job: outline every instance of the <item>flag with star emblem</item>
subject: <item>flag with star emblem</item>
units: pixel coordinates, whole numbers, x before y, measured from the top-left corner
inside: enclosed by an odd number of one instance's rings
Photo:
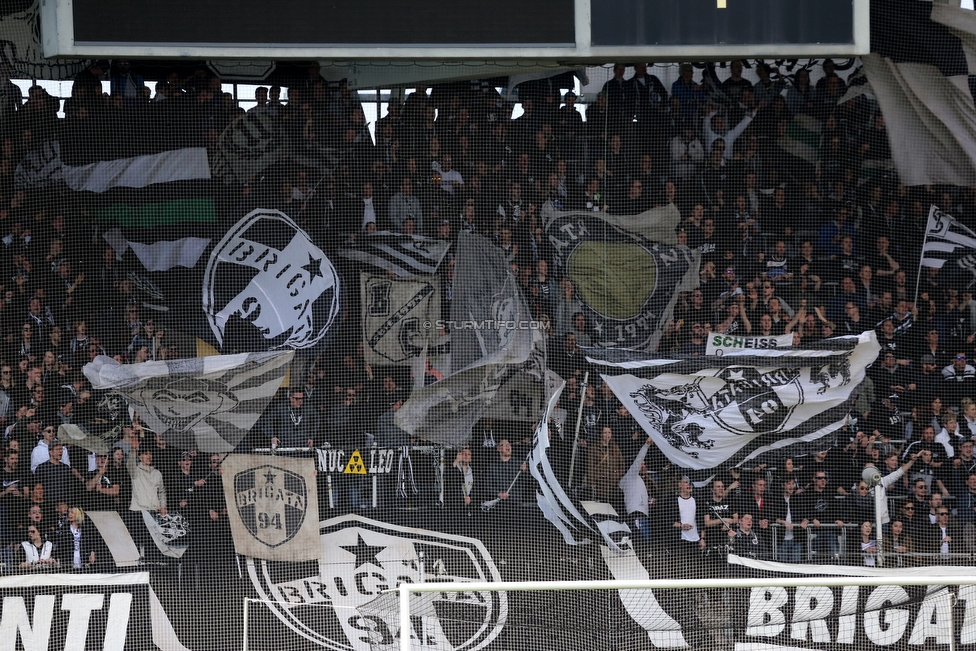
[[[672,204],[623,218],[594,212],[559,212],[548,203],[542,209],[542,217],[558,269],[552,276],[569,278],[592,326],[593,344],[602,347],[617,347],[654,351],[669,320],[679,293],[698,287],[699,252],[678,244],[674,230],[680,220],[680,213]]]
[[[327,341],[327,335],[339,312],[340,285],[336,269],[318,245],[290,218],[278,210],[256,209],[242,218],[213,224],[181,225],[178,237],[169,238],[166,229],[141,230],[117,229],[106,232],[104,237],[136,277],[152,290],[143,305],[169,314],[170,324],[207,342],[222,353],[251,352],[281,349],[307,350]]]
[[[256,455],[231,455],[223,461],[223,486],[236,553],[253,558],[297,562],[315,560],[319,554],[318,510],[316,485],[314,475],[314,460]],[[358,558],[368,558],[371,549],[363,543],[362,548],[355,552]]]
[[[828,448],[844,425],[867,366],[874,361],[880,348],[874,331],[859,335],[829,339],[801,349],[755,349],[750,355],[693,357],[662,359],[621,349],[587,349],[587,359],[599,368],[608,386],[672,463],[683,468],[709,471],[760,459],[770,453],[798,456]]]

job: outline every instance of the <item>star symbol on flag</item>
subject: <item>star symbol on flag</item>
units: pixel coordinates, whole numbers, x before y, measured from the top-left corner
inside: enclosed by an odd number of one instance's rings
[[[314,259],[310,253],[308,256],[309,260],[308,264],[302,266],[302,269],[308,272],[310,283],[316,276],[325,278],[324,277],[321,271],[321,265],[322,259]]]
[[[276,475],[269,470],[266,474],[262,475],[266,480],[267,485],[268,484],[273,484],[276,477]]]
[[[366,564],[371,563],[379,567],[380,565],[376,558],[377,554],[385,549],[385,546],[373,546],[367,545],[360,534],[357,534],[357,544],[354,546],[340,546],[340,547],[356,556],[355,569],[357,569],[361,566]]]

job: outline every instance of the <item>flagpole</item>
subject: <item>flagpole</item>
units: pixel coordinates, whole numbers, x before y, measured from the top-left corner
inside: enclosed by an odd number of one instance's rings
[[[930,207],[929,215],[926,224],[925,235],[923,239],[917,273],[913,305],[917,306],[921,272],[923,265],[923,261],[925,258],[925,247],[931,228],[932,217],[935,207],[934,205]]]
[[[916,281],[913,304],[913,305],[917,307],[920,282],[921,271],[923,266],[922,261],[924,257],[925,244],[927,240],[927,232],[926,236],[923,241],[922,256],[919,261]]]
[[[582,417],[582,413],[586,396],[586,389],[588,385],[588,379],[589,371],[584,373],[584,379],[580,389],[580,400],[571,457],[571,461],[568,478],[568,486],[572,489],[574,472],[578,450],[579,434]]]

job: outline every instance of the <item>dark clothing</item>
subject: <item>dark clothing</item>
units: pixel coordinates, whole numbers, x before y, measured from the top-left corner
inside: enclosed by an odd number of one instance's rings
[[[42,483],[45,489],[45,501],[54,504],[60,501],[64,501],[72,505],[77,482],[73,476],[70,467],[61,463],[56,464],[51,461],[46,461],[38,466],[35,475],[36,481]]]

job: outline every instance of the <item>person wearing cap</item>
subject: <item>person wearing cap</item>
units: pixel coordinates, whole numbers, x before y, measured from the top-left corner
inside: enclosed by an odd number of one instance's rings
[[[958,405],[964,397],[976,396],[976,367],[968,363],[968,357],[965,351],[960,351],[955,354],[952,362],[941,369],[946,388],[945,393],[952,395],[955,400],[946,401],[951,405]]]
[[[928,406],[934,399],[943,395],[945,391],[945,382],[936,358],[930,355],[923,355],[920,361],[920,369],[915,369],[913,374],[916,386],[915,397],[915,403],[920,406]]]

